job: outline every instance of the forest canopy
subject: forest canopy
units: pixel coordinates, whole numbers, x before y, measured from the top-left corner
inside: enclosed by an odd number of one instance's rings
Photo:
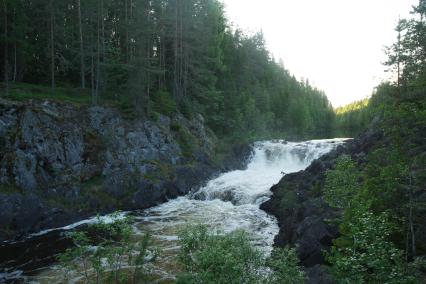
[[[200,112],[218,136],[246,137],[279,134],[293,136],[330,136],[333,128],[334,111],[325,94],[305,81],[300,82],[285,69],[282,63],[277,63],[266,48],[262,33],[248,35],[236,28],[232,28],[225,16],[223,4],[216,0],[65,0],[61,1],[45,0],[5,0],[2,4],[1,38],[3,89],[4,96],[13,96],[29,86],[22,83],[50,86],[42,91],[55,98],[64,91],[73,95],[85,95],[92,104],[114,102],[138,115],[151,116],[157,113],[172,115],[178,111],[189,117]]]

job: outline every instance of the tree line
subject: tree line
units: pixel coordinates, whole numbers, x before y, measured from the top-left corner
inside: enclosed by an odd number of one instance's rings
[[[394,44],[387,49],[388,57],[387,65],[395,76],[395,81],[380,84],[369,101],[355,103],[339,111],[337,119],[342,130],[360,132],[379,132],[383,137],[375,143],[375,147],[362,158],[345,156],[340,157],[335,168],[328,172],[323,193],[328,204],[342,211],[343,215],[340,221],[340,237],[333,242],[333,247],[327,259],[331,266],[331,271],[338,283],[423,283],[425,278],[426,256],[426,188],[426,52],[426,0],[421,0],[413,7],[410,19],[401,19],[396,28],[398,36]]]
[[[390,70],[396,72],[396,84],[400,92],[405,92],[423,87],[425,87],[426,81],[426,47],[425,43],[426,39],[426,21],[425,17],[426,13],[426,1],[422,0],[419,0],[419,4],[413,7],[410,19],[400,19],[395,29],[398,34],[397,40],[394,44],[387,48],[388,59],[386,63]]]
[[[350,135],[355,135],[359,134],[369,126],[374,117],[379,118],[383,110],[383,106],[399,105],[403,104],[414,93],[423,92],[426,87],[426,0],[419,0],[418,4],[412,8],[411,15],[409,19],[399,19],[398,23],[395,28],[397,35],[396,42],[386,48],[387,59],[385,65],[394,78],[394,82],[384,82],[377,87],[371,98],[352,103],[346,106],[336,109],[336,130],[340,133],[344,133]]]
[[[53,97],[58,87],[77,88],[91,96],[93,104],[99,104],[109,100],[129,104],[136,113],[146,115],[154,112],[173,113],[179,111],[188,116],[196,112],[204,115],[209,126],[220,136],[262,135],[277,133],[292,135],[331,136],[334,116],[333,110],[324,93],[310,85],[308,81],[299,81],[286,70],[282,63],[276,62],[268,51],[262,33],[248,35],[230,25],[225,16],[223,4],[216,0],[74,0],[3,0],[1,49],[3,54],[1,72],[4,79],[4,92],[8,95],[11,84],[24,83],[49,85]]]

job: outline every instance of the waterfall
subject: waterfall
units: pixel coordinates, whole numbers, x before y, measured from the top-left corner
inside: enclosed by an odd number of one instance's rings
[[[279,140],[257,142],[253,144],[253,153],[245,170],[238,170],[225,173],[211,180],[202,188],[186,196],[175,199],[153,208],[144,211],[128,212],[134,216],[135,241],[141,235],[150,232],[156,243],[163,251],[161,259],[151,271],[165,280],[173,279],[175,273],[176,255],[179,251],[178,242],[178,232],[188,224],[206,224],[212,231],[225,233],[243,229],[249,233],[253,244],[260,250],[266,254],[271,252],[274,238],[279,232],[277,220],[259,208],[261,204],[269,199],[271,194],[270,187],[279,182],[283,175],[302,170],[309,166],[311,162],[335,148],[344,143],[345,139],[334,139],[330,140],[316,140],[296,143]],[[46,230],[32,235],[28,242],[21,245],[50,248],[51,253],[57,253],[64,241],[62,232],[74,229],[83,224],[91,224],[97,222],[98,218],[91,218],[60,228]],[[57,280],[62,278],[62,270],[56,266],[40,267],[43,263],[35,261],[34,268],[40,269],[40,273],[34,276],[25,276],[18,266],[5,272],[0,271],[0,281],[18,279],[36,283],[40,281],[44,283],[61,283]],[[113,222],[112,216],[105,216],[100,219],[105,222]],[[114,218],[122,218],[125,213]],[[47,259],[55,255],[46,255]],[[17,246],[21,244],[11,244]]]
[[[259,209],[260,204],[268,200],[271,194],[270,188],[275,184],[286,174],[296,172],[304,169],[310,165],[312,161],[327,153],[343,143],[345,139],[333,139],[331,140],[316,140],[297,143],[280,140],[257,142],[253,145],[253,154],[246,169],[229,172],[209,181],[206,186],[194,193],[177,199],[143,212],[139,220],[139,226],[142,231],[150,230],[157,238],[170,242],[170,247],[175,247],[176,233],[184,224],[206,224],[214,231],[229,232],[236,230],[245,230],[251,234],[254,242],[260,249],[266,252],[271,251],[274,237],[279,231],[276,219]]]

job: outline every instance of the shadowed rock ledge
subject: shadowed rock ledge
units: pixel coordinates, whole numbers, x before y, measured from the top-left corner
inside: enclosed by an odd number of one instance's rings
[[[307,269],[310,283],[330,283],[331,279],[320,266],[325,262],[323,251],[332,247],[332,240],[339,236],[338,225],[330,221],[339,216],[340,212],[328,206],[322,197],[322,191],[324,184],[326,171],[333,168],[338,157],[343,154],[349,155],[359,163],[364,163],[365,155],[379,143],[382,136],[381,132],[375,131],[369,131],[356,139],[350,141],[313,162],[306,170],[284,176],[279,183],[271,188],[273,194],[270,200],[261,205],[261,209],[277,217],[280,229],[279,233],[275,239],[275,245],[281,247],[289,245],[296,247],[301,262]]]

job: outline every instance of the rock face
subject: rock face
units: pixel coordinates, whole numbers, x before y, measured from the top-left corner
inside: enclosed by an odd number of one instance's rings
[[[330,248],[333,240],[339,236],[338,226],[329,221],[336,218],[341,213],[329,207],[321,197],[321,191],[324,185],[326,171],[333,168],[338,157],[343,154],[349,155],[359,163],[363,163],[365,155],[383,138],[380,132],[371,131],[358,138],[349,142],[317,160],[312,163],[306,170],[284,176],[282,180],[271,189],[273,193],[272,198],[261,206],[262,209],[278,218],[280,229],[279,235],[275,237],[275,245],[282,247],[288,245],[295,246],[302,264],[306,267],[310,278],[310,283],[330,283],[329,278],[322,270],[320,265],[324,263],[323,251]]]
[[[205,128],[203,118],[198,114],[192,121],[180,116],[171,119],[162,115],[155,121],[142,119],[130,121],[123,119],[118,110],[101,107],[78,107],[68,104],[61,104],[49,102],[24,104],[1,100],[0,105],[0,241],[51,227],[61,226],[89,215],[117,210],[143,209],[187,193],[195,187],[199,186],[214,174],[220,172],[220,167],[213,162],[215,137],[211,131]],[[238,167],[237,157],[231,160],[231,167]]]

